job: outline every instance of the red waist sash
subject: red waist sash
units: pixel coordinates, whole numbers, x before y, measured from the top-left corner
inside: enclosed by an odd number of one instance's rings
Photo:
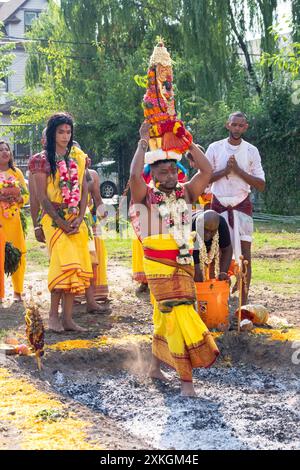
[[[241,212],[247,215],[252,217],[252,212],[253,210],[252,205],[249,194],[244,200],[235,206],[223,206],[218,199],[214,196],[213,197],[211,205],[211,209],[215,210],[216,212],[221,213],[227,211],[228,213],[228,221],[231,228],[234,228],[234,219],[233,210],[236,210]]]
[[[153,258],[169,259],[175,261],[179,253],[179,250],[156,250],[145,247],[144,250],[144,254],[146,257]],[[194,250],[189,250],[190,254],[192,254]]]

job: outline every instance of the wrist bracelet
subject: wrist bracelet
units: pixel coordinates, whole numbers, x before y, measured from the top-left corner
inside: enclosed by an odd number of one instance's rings
[[[36,231],[41,229],[42,231],[42,227],[40,226],[36,226],[38,227],[34,227],[35,232]]]

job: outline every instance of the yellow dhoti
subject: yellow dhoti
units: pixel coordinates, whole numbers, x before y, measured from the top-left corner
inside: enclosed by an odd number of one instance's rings
[[[5,235],[2,226],[0,226],[0,299],[4,298],[5,289],[4,286],[4,275],[5,251],[5,243],[6,245]]]
[[[146,274],[145,276],[143,260],[144,262],[144,255],[143,248],[142,244],[138,238],[134,237],[132,241],[132,279],[140,283],[147,283]]]
[[[88,233],[87,228],[84,222],[80,225],[79,233],[69,236],[60,229],[52,226],[53,220],[45,214],[41,222],[45,236],[50,258],[50,263],[48,275],[48,287],[50,291],[57,290],[62,290],[70,293],[79,294],[84,293],[85,289],[89,287],[91,278],[93,277],[90,257],[88,249]],[[69,220],[75,216],[70,216],[65,218]]]
[[[90,232],[92,229],[92,236],[93,238],[89,240],[89,251],[92,265],[93,277],[91,281],[93,288],[93,296],[96,301],[104,301],[108,298],[109,292],[107,278],[107,252],[104,240],[102,239],[100,227],[94,223],[92,216],[90,212],[88,212],[88,216],[90,223]],[[84,302],[86,299],[85,293],[84,295],[76,295],[76,301],[80,302]]]
[[[182,381],[191,382],[193,368],[211,366],[215,361],[219,352],[214,340],[207,328],[194,308],[195,292],[193,277],[172,260],[172,255],[178,253],[178,247],[172,236],[157,236],[147,237],[142,241],[145,252],[144,267],[150,289],[155,299],[153,316],[154,328],[152,351],[155,357],[176,370]],[[170,266],[164,263],[170,261]]]
[[[95,300],[106,300],[109,294],[107,276],[107,252],[104,240],[99,235],[94,235],[95,246],[96,250],[96,255],[98,264],[93,266],[93,271],[94,275],[93,279],[94,291],[94,296]]]

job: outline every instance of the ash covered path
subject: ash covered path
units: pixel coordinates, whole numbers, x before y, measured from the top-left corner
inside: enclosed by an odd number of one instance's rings
[[[209,370],[198,370],[194,373],[196,389],[199,396],[195,399],[184,399],[179,396],[179,385],[173,374],[171,384],[154,383],[150,380],[124,371],[113,375],[99,375],[88,381],[78,379],[73,382],[60,375],[56,388],[62,393],[113,419],[119,428],[119,432],[125,439],[127,432],[142,440],[152,448],[161,449],[186,449],[190,450],[207,449],[300,449],[299,425],[300,413],[300,380],[294,375],[284,376],[263,371],[254,366],[241,365],[237,367],[214,367]]]

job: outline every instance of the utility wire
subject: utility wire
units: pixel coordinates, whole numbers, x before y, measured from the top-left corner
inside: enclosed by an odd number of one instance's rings
[[[97,57],[95,56],[78,56],[62,55],[61,57],[63,58],[77,60],[93,60]],[[39,52],[36,51],[32,52],[31,53],[31,54],[36,55],[40,55],[42,56],[47,55],[47,52],[37,51]],[[241,52],[236,52],[235,54],[239,56],[244,57],[244,54]],[[249,54],[250,56],[261,57],[261,54]],[[0,42],[0,46],[1,45],[5,43]]]
[[[81,42],[71,41],[57,40],[42,38],[31,38],[12,36],[5,36],[2,40],[4,39],[21,40],[28,42],[49,42],[61,44],[83,45],[87,45],[92,47],[96,47],[96,44],[91,42]],[[261,54],[257,53],[249,53],[250,56],[256,56],[260,57]],[[237,53],[237,54],[242,56],[245,54],[241,53]]]
[[[65,59],[80,60],[94,60],[95,58],[95,56],[78,56],[62,55],[61,57]],[[44,52],[40,51],[38,52],[33,52],[32,54],[34,55],[47,56],[47,52]],[[57,59],[52,59],[55,60]]]
[[[82,45],[87,45],[95,47],[96,46],[94,43],[90,42],[81,42],[71,41],[57,40],[42,38],[35,38],[11,36],[6,36],[1,40],[6,39],[19,40],[33,42],[49,42],[65,44]]]

